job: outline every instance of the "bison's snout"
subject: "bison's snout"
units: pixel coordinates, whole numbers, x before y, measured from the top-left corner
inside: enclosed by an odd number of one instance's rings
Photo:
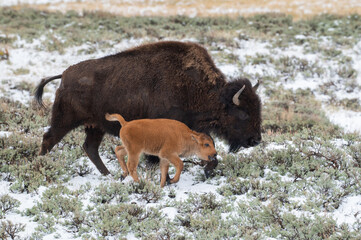
[[[215,155],[209,155],[208,158],[210,161],[216,161],[217,159],[217,153],[213,154]]]
[[[253,137],[248,140],[248,146],[252,147],[255,146],[256,146],[261,143],[261,136],[256,136],[258,137]]]

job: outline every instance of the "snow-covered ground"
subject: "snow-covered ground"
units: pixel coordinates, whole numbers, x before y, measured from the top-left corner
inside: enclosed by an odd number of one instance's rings
[[[337,110],[327,109],[326,107],[326,114],[328,118],[329,118],[331,122],[342,127],[347,132],[356,132],[360,133],[361,131],[361,112],[357,112],[348,110],[341,109]]]
[[[99,50],[91,54],[86,54],[84,50],[93,47],[88,44],[76,47],[67,48],[64,53],[52,52],[41,50],[41,40],[30,43],[18,38],[10,50],[10,61],[0,61],[0,97],[6,97],[29,105],[32,98],[28,91],[17,90],[13,87],[24,82],[37,85],[43,77],[60,74],[71,65],[87,59],[100,57],[127,49],[149,41],[149,39],[127,39],[119,41],[110,49]],[[289,56],[294,56],[300,59],[305,59],[312,64],[321,65],[330,71],[321,78],[316,76],[307,78],[302,75],[298,75],[291,81],[280,80],[280,84],[290,89],[307,88],[311,89],[319,100],[323,102],[323,109],[332,122],[342,127],[346,132],[357,132],[361,135],[361,112],[347,110],[327,105],[328,96],[318,91],[321,85],[334,77],[332,71],[334,65],[333,61],[324,60],[315,54],[304,53],[301,46],[291,46],[286,49],[274,49],[267,43],[255,40],[243,40],[235,39],[238,43],[239,48],[235,49],[222,48],[222,52],[235,54],[241,63],[246,62],[247,57],[259,54],[268,55],[274,55],[278,57]],[[221,178],[213,181],[201,182],[196,181],[196,173],[202,171],[197,165],[182,175],[178,183],[164,189],[167,192],[175,190],[177,200],[184,200],[191,193],[214,193],[217,198],[223,198],[215,190],[224,183],[225,179]],[[270,63],[254,65],[248,63],[241,69],[238,63],[223,63],[221,59],[215,58],[216,64],[224,74],[230,78],[238,76],[242,72],[252,75],[258,75],[260,79],[265,75],[276,75],[276,70]],[[361,195],[357,196],[348,196],[342,201],[340,207],[332,213],[338,224],[346,223],[350,225],[360,220],[361,204]],[[11,193],[9,189],[11,183],[4,181],[0,181],[0,195],[7,194],[21,202],[19,210],[24,210],[33,206],[40,200],[40,196],[48,188],[40,187],[36,194],[27,194]],[[89,159],[84,157],[94,171],[84,177],[75,177],[65,184],[67,188],[74,190],[89,183],[93,188],[105,182],[111,182],[116,180],[101,176]],[[352,58],[353,66],[358,74],[356,82],[361,87],[361,41],[351,49],[343,50],[343,54]],[[21,236],[25,238],[30,236],[38,225],[28,217],[15,213],[10,213],[5,216],[14,223],[26,223],[26,228]],[[49,0],[0,0],[0,6],[16,5],[20,3],[39,4],[49,3]],[[74,239],[72,235],[59,225],[55,234],[48,235],[44,239],[66,239]],[[47,85],[44,97],[53,100],[57,86],[59,82]],[[160,210],[172,220],[179,209],[170,206]],[[337,86],[335,91],[337,98],[341,99],[350,96],[342,86]],[[360,87],[352,92],[352,97],[361,99]],[[0,135],[0,139],[5,139],[14,133],[2,131]],[[217,149],[227,149],[226,145],[220,141],[216,141]],[[283,148],[284,146],[276,144],[267,146],[274,149]],[[50,2],[84,2],[82,1],[62,0]],[[19,69],[28,69],[22,74],[17,73]],[[136,239],[131,233],[127,239]],[[109,161],[105,156],[101,156],[105,162]],[[273,173],[267,170],[265,175]],[[291,181],[285,177],[282,181]],[[300,202],[305,199],[293,199]],[[248,149],[244,152],[249,152],[253,149]],[[132,180],[128,177],[125,182]],[[263,97],[261,85],[260,92]],[[216,51],[210,53],[216,55]],[[90,201],[86,198],[85,203]],[[257,81],[252,78],[253,83]],[[117,167],[115,162],[113,168]]]
[[[137,39],[123,40],[116,44],[114,48],[98,51],[92,54],[78,54],[79,50],[88,48],[90,46],[86,45],[66,49],[64,54],[39,50],[40,42],[27,43],[21,39],[18,39],[11,50],[10,62],[0,62],[0,72],[2,73],[0,77],[1,87],[5,90],[0,92],[0,97],[4,96],[21,102],[27,104],[31,101],[31,97],[28,92],[12,89],[14,85],[25,81],[36,85],[42,77],[60,74],[65,69],[69,66],[85,59],[94,58],[110,54],[136,46],[142,43],[144,39]],[[187,197],[189,193],[193,193],[211,192],[220,198],[222,197],[215,191],[219,184],[209,183],[197,183],[192,172],[200,171],[199,167],[195,167],[188,172],[182,175],[179,183],[165,189],[169,192],[171,188],[176,191],[177,200],[181,200]],[[354,131],[361,132],[361,113],[348,110],[338,109],[332,108],[333,110],[324,104],[324,109],[332,122],[340,125],[347,131]],[[341,204],[340,208],[333,214],[338,223],[344,223],[353,224],[357,218],[357,213],[361,212],[361,196],[351,196],[345,198]],[[247,56],[259,54],[269,54],[270,50],[267,44],[253,40],[243,40],[239,42],[240,49],[232,50],[242,62]],[[38,194],[17,194],[9,192],[9,183],[4,181],[0,181],[0,194],[8,194],[21,202],[19,210],[23,210],[36,204],[41,194],[46,188],[42,187],[38,190]],[[106,178],[101,176],[91,163],[88,164],[94,168],[93,173],[83,177],[77,177],[68,182],[66,186],[71,189],[80,187],[89,183],[94,187],[98,186],[103,182],[115,181],[110,178]],[[310,84],[310,79],[305,79],[299,76],[293,82],[287,83],[287,87],[295,89],[300,88],[310,88],[315,91],[321,101],[323,98],[316,90],[323,81],[323,79],[313,79]],[[22,234],[23,237],[30,236],[38,224],[28,220],[28,218],[15,213],[11,213],[6,216],[14,223],[26,223],[26,229]],[[244,72],[251,74],[257,73],[261,76],[264,74],[271,74],[275,70],[266,64],[254,66],[250,64],[244,67]],[[282,55],[292,55],[312,61],[316,61],[316,56],[312,56],[302,53],[297,46],[289,48],[287,51],[276,50],[281,58]],[[229,77],[233,77],[239,74],[238,65],[224,64],[218,62],[217,64],[222,71]],[[55,234],[48,235],[43,239],[53,239],[60,234],[63,239],[71,239],[72,235],[59,226]],[[171,219],[175,216],[177,209],[168,206],[161,211]],[[47,91],[43,96],[53,101],[56,86],[47,86]],[[360,59],[361,53],[358,49],[361,46],[361,42],[354,48],[358,50],[349,55],[356,60]],[[26,68],[30,71],[23,75],[15,75],[16,70],[20,68]],[[12,133],[10,132],[0,132],[0,137],[6,139]],[[226,149],[227,147],[224,143],[217,141],[217,149],[221,148]],[[358,83],[361,84],[361,72],[359,71]],[[128,239],[136,239],[131,234]],[[222,184],[223,179],[219,179],[218,183]],[[281,146],[275,145],[274,149]],[[355,65],[360,64],[356,61]],[[330,64],[326,62],[322,64]]]

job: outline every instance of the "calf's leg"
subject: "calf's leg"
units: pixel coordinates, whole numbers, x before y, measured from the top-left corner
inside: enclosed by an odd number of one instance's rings
[[[163,188],[164,187],[166,182],[169,182],[169,177],[168,173],[169,167],[169,162],[168,160],[163,158],[164,159],[160,159],[160,165],[161,177],[161,181],[160,186]]]
[[[119,163],[123,171],[122,177],[125,178],[129,174],[127,166],[124,159],[127,154],[127,152],[124,146],[118,146],[115,148],[115,152]]]
[[[132,177],[135,182],[139,182],[139,179],[137,173],[137,168],[139,161],[140,152],[130,151],[128,151],[128,155],[127,168],[129,172],[129,173]]]
[[[183,163],[179,157],[175,154],[169,154],[165,152],[161,152],[159,156],[160,156],[160,158],[168,159],[170,163],[172,163],[176,169],[176,172],[173,178],[171,180],[170,178],[170,183],[175,183],[179,181],[180,176],[183,169]]]

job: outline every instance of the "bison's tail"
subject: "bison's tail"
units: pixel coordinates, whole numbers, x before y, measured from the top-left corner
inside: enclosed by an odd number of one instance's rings
[[[44,86],[48,83],[53,80],[58,79],[62,77],[62,75],[56,75],[51,77],[43,78],[40,83],[36,88],[35,90],[35,94],[34,95],[37,102],[42,108],[46,108],[45,107],[43,103],[42,98]]]
[[[122,126],[123,126],[128,122],[119,114],[112,114],[106,113],[105,118],[109,121],[119,121]]]

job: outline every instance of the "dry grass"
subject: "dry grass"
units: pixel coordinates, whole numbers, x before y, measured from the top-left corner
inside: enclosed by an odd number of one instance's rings
[[[361,14],[361,2],[358,0],[276,0],[272,1],[266,0],[227,0],[223,1],[219,0],[169,0],[165,1],[157,0],[136,0],[132,1],[126,0],[111,0],[107,1],[97,0],[92,0],[85,2],[79,2],[74,0],[74,2],[62,3],[43,4],[32,6],[38,9],[55,11],[59,10],[64,12],[68,10],[87,11],[104,11],[126,16],[165,16],[176,15],[199,16],[217,16],[221,15],[234,16],[246,16],[253,15],[258,13],[273,12],[283,13],[292,15],[296,19],[305,19],[323,13],[346,15],[353,13]],[[16,8],[24,7],[23,5],[14,7]]]

